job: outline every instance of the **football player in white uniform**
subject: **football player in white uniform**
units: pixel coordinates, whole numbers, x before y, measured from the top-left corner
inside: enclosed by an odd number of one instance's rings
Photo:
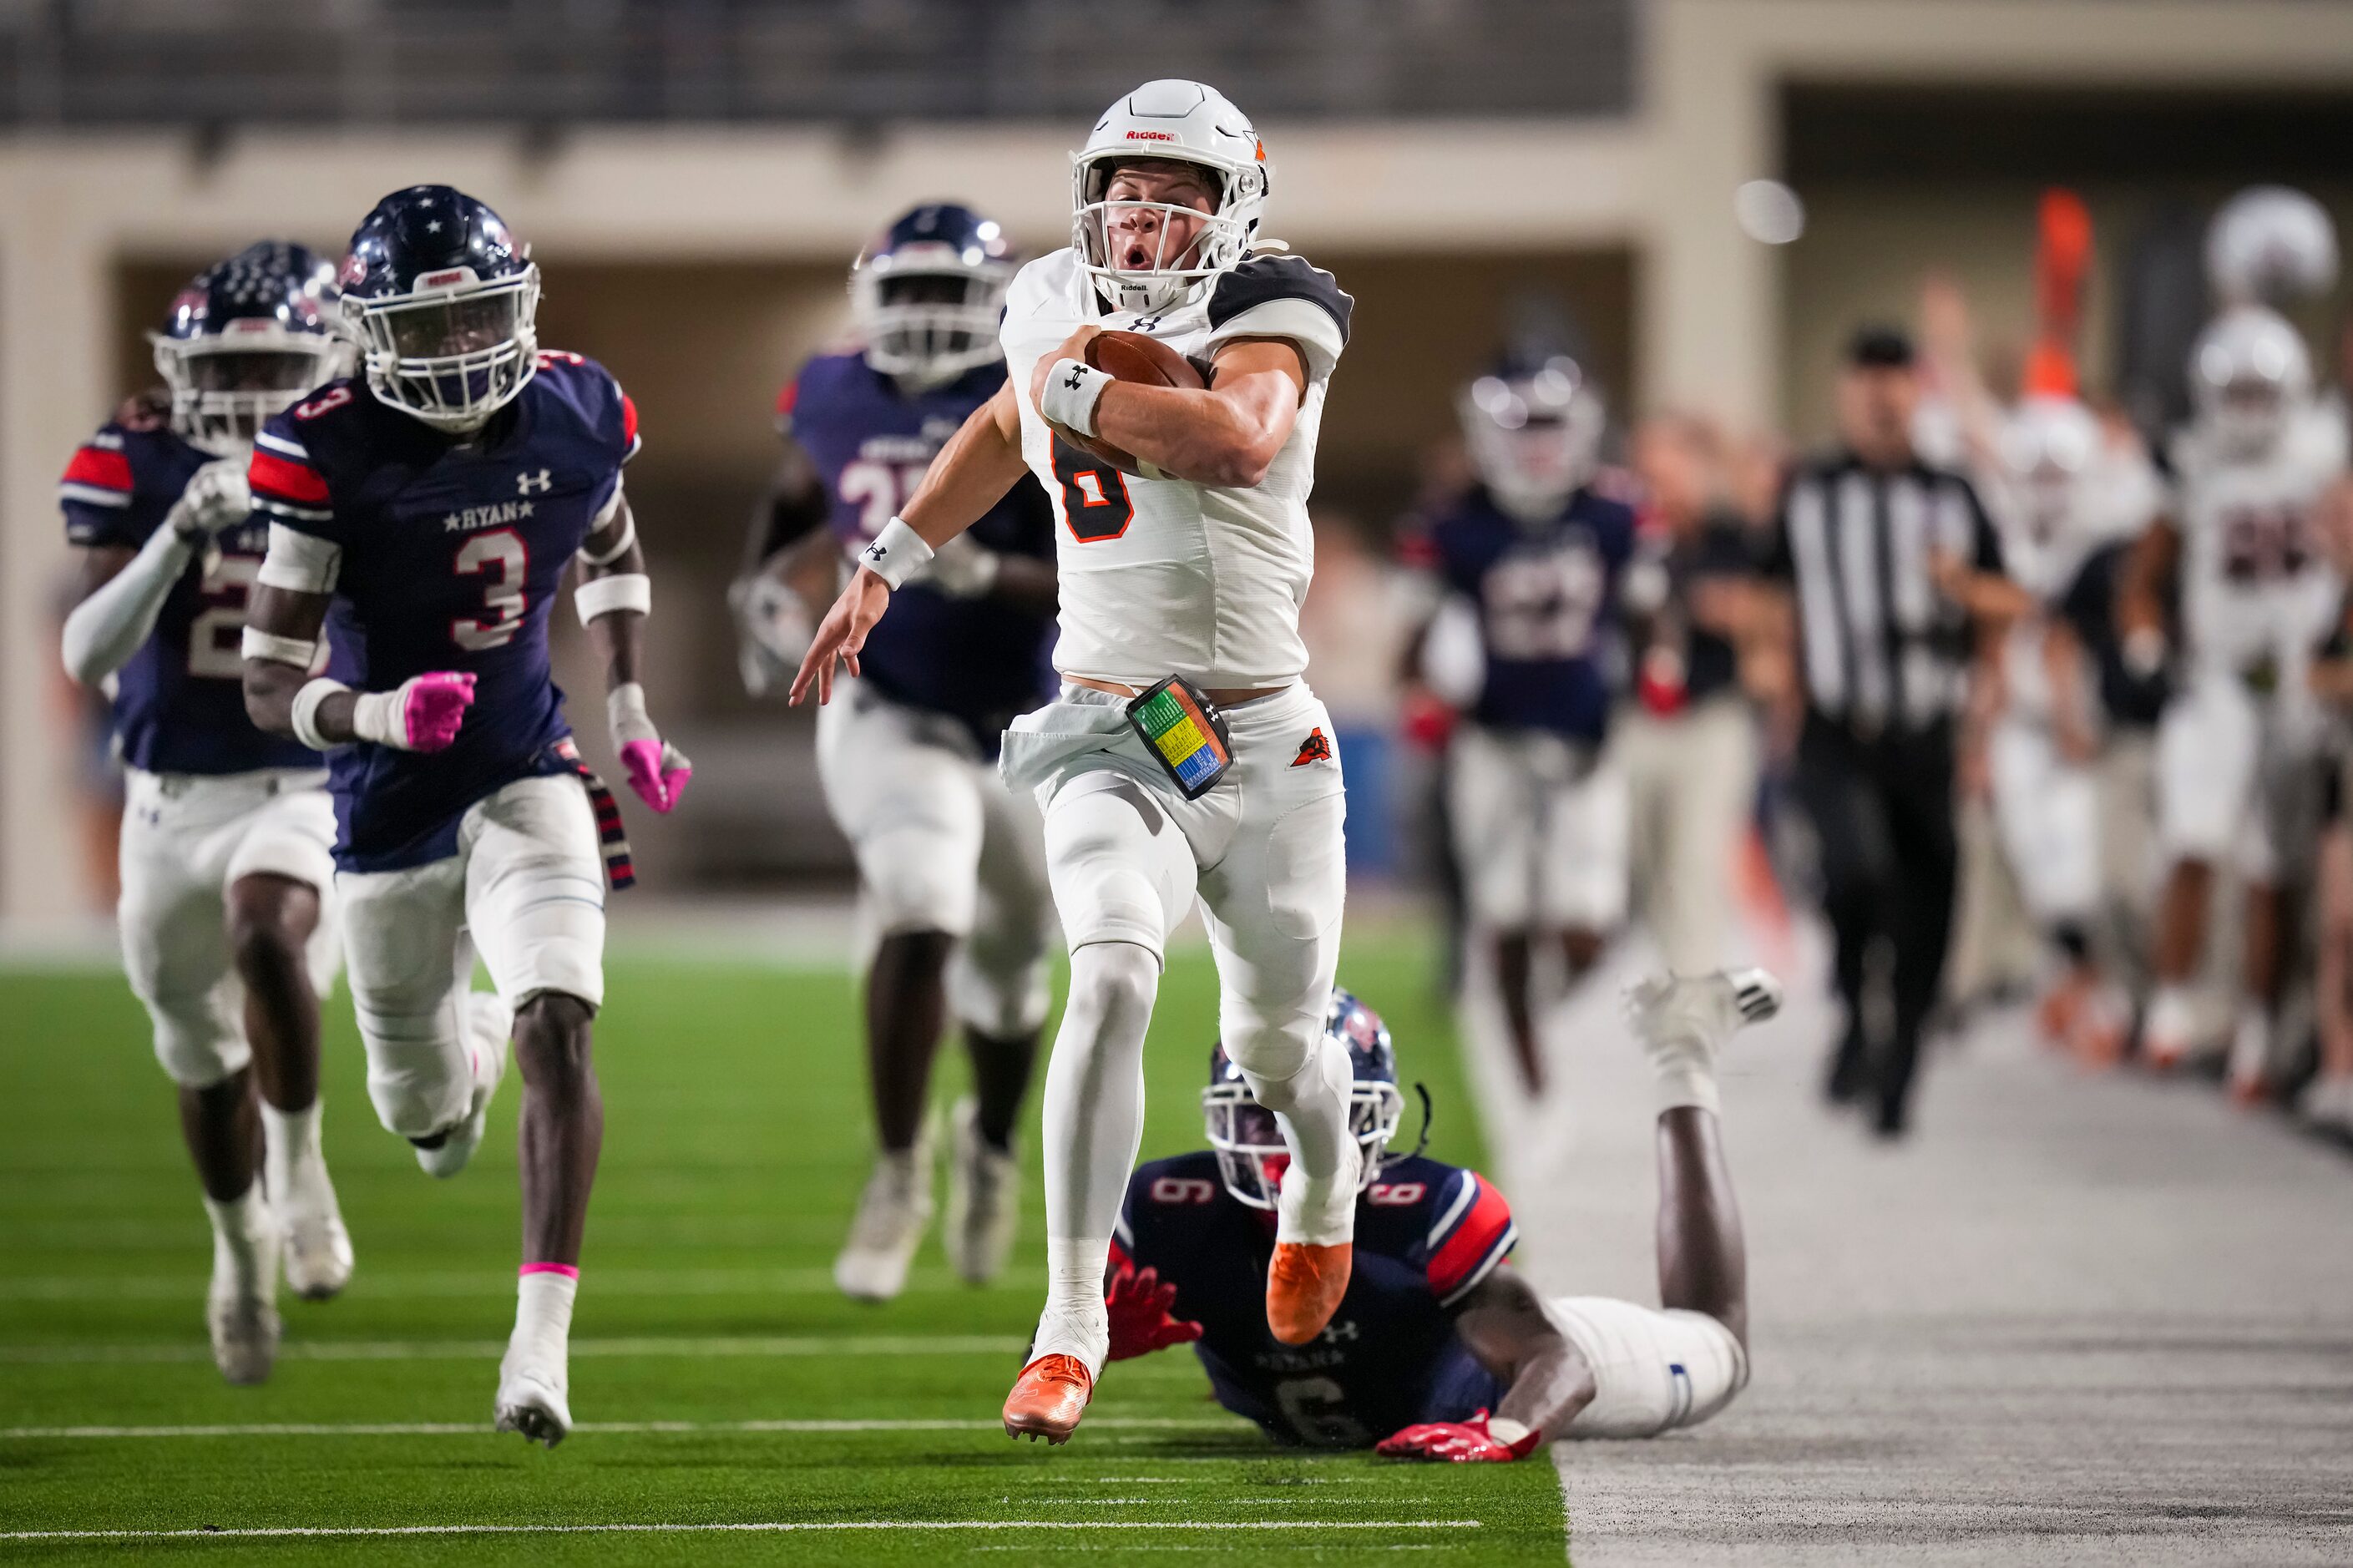
[[[313,1300],[335,1296],[352,1275],[353,1251],[320,1149],[319,993],[333,982],[338,944],[332,916],[333,814],[317,752],[256,729],[243,711],[237,645],[267,529],[255,516],[242,469],[259,426],[333,374],[341,354],[325,318],[335,299],[332,267],[300,246],[265,240],[206,270],[181,292],[154,350],[170,404],[136,398],[75,454],[59,489],[69,540],[81,551],[81,599],[64,624],[63,661],[75,679],[108,690],[127,780],[118,918],[129,981],[152,1017],[155,1055],[178,1087],[183,1132],[201,1179],[216,1246],[206,1315],[216,1365],[230,1383],[259,1383],[271,1371],[281,1326],[275,1304],[281,1257],[287,1283]]]
[[[1327,714],[1306,686],[1298,614],[1313,567],[1306,501],[1326,383],[1346,341],[1352,302],[1330,277],[1258,236],[1270,176],[1261,142],[1242,112],[1206,85],[1162,79],[1126,94],[1104,114],[1074,161],[1073,243],[1024,267],[1011,287],[1003,334],[1009,381],[945,446],[913,498],[862,553],[863,564],[821,624],[792,693],[830,696],[838,660],[850,668],[900,584],[996,502],[1027,468],[1058,499],[1061,699],[1021,719],[1005,738],[1007,780],[1037,790],[1045,811],[1050,881],[1071,955],[1070,992],[1044,1089],[1050,1293],[1029,1358],[1004,1408],[1007,1431],[1063,1442],[1079,1423],[1108,1348],[1102,1286],[1111,1237],[1143,1130],[1141,1055],[1167,935],[1198,899],[1221,977],[1220,1036],[1259,1103],[1278,1113],[1289,1148],[1266,1297],[1269,1328],[1283,1343],[1304,1344],[1323,1330],[1347,1286],[1361,1154],[1348,1125],[1351,1063],[1324,1035],[1345,895],[1342,782]],[[1089,364],[1090,341],[1106,330],[1143,333],[1208,369],[1198,388],[1117,381]]]
[[[2092,410],[2072,395],[2052,392],[2027,395],[2008,416],[1998,433],[1993,493],[2004,523],[2004,555],[2013,577],[2036,598],[2037,611],[2008,629],[2000,658],[2000,711],[1989,737],[1988,760],[1997,827],[2028,911],[2059,952],[2064,968],[2041,1010],[2045,1035],[2094,1061],[2114,1060],[2128,1021],[2123,997],[2104,980],[2091,940],[2104,893],[2096,763],[2101,743],[2094,673],[2078,626],[2104,616],[2099,576],[2084,574],[2094,554],[2146,528],[2158,500],[2157,479],[2137,440],[2113,438]]]
[[[2297,785],[2308,783],[2321,724],[2307,675],[2312,651],[2327,631],[2341,586],[2313,533],[2312,510],[2321,492],[2346,467],[2345,430],[2315,405],[2309,353],[2295,327],[2268,308],[2245,303],[2224,311],[2199,338],[2189,370],[2198,415],[2173,445],[2175,491],[2170,515],[2142,536],[2118,604],[2129,662],[2150,670],[2165,658],[2158,582],[2178,563],[2185,642],[2177,693],[2163,720],[2158,744],[2160,836],[2173,863],[2160,911],[2154,962],[2157,985],[2145,1026],[2145,1054],[2159,1068],[2178,1064],[2193,1046],[2190,980],[2200,957],[2214,865],[2233,856],[2249,889],[2241,1016],[2230,1054],[2232,1091],[2244,1099],[2263,1092],[2281,959],[2277,881],[2298,845],[2280,841],[2297,818]]]

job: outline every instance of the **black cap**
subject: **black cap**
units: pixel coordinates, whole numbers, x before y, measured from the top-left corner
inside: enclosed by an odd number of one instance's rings
[[[1915,362],[1915,347],[1909,335],[1902,328],[1882,323],[1870,323],[1858,328],[1849,341],[1846,353],[1846,363],[1853,368],[1909,369]]]

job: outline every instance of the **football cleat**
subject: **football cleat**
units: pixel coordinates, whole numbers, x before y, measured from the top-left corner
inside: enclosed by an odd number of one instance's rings
[[[279,1240],[273,1221],[254,1240],[250,1275],[240,1267],[229,1248],[216,1241],[214,1268],[207,1294],[206,1319],[215,1362],[225,1380],[234,1385],[259,1384],[271,1374],[281,1334],[281,1321],[274,1303],[278,1275]]]
[[[337,1209],[332,1186],[324,1189],[324,1206],[303,1202],[309,1194],[301,1193],[284,1214],[283,1272],[288,1287],[303,1299],[315,1301],[330,1300],[346,1287],[354,1269],[354,1254],[349,1233]]]
[[[1774,1017],[1784,1003],[1780,982],[1762,968],[1718,971],[1700,976],[1653,975],[1630,986],[1625,994],[1628,1016],[1653,1056],[1672,1047],[1697,1046],[1710,1058],[1736,1029]]]
[[[953,1112],[949,1189],[944,1244],[958,1277],[975,1285],[988,1283],[1000,1271],[1009,1251],[1018,1217],[1019,1170],[1011,1152],[992,1147],[978,1131],[976,1101],[967,1098],[958,1102]]]
[[[552,1449],[566,1437],[573,1423],[568,1407],[568,1373],[560,1359],[554,1366],[525,1363],[512,1348],[502,1363],[495,1406],[495,1428],[501,1433],[518,1433],[529,1441]]]
[[[933,1215],[929,1139],[920,1139],[913,1150],[895,1154],[887,1152],[880,1156],[864,1189],[848,1241],[835,1261],[834,1278],[839,1289],[854,1300],[881,1303],[895,1298],[903,1289],[910,1264]]]
[[[488,1110],[506,1069],[513,1017],[512,1009],[493,993],[470,992],[461,999],[463,1030],[472,1066],[473,1086],[467,1116],[429,1143],[414,1142],[418,1163],[428,1174],[446,1180],[465,1169],[486,1131]]]
[[[1074,1356],[1056,1353],[1040,1356],[1025,1366],[1003,1406],[1003,1419],[1008,1436],[1043,1437],[1051,1447],[1066,1443],[1080,1422],[1091,1399],[1093,1380],[1083,1363]]]
[[[1270,1331],[1280,1342],[1295,1346],[1310,1343],[1327,1326],[1346,1291],[1353,1268],[1353,1245],[1318,1246],[1296,1242],[1277,1242],[1270,1263],[1266,1296],[1266,1312]]]
[[[2305,1090],[2297,1107],[2299,1118],[2313,1131],[2353,1135],[2353,1074],[2325,1074],[2313,1079]]]

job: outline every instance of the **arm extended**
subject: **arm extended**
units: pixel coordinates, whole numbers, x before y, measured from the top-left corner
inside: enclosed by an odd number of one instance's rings
[[[1466,1421],[1425,1423],[1409,1426],[1377,1446],[1377,1452],[1387,1458],[1451,1462],[1506,1462],[1525,1457],[1547,1438],[1561,1436],[1570,1420],[1597,1396],[1593,1368],[1550,1321],[1534,1288],[1511,1270],[1498,1268],[1472,1290],[1456,1321],[1456,1332],[1473,1356],[1508,1387],[1493,1414],[1482,1410]]]

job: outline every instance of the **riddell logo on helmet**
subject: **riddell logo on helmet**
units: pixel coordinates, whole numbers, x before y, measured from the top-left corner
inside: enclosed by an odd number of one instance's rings
[[[418,286],[427,288],[447,286],[469,280],[471,275],[469,268],[458,268],[425,275],[418,279]]]
[[[1126,139],[1172,142],[1178,139],[1172,133],[1164,132],[1145,130],[1132,130],[1126,132]]]

